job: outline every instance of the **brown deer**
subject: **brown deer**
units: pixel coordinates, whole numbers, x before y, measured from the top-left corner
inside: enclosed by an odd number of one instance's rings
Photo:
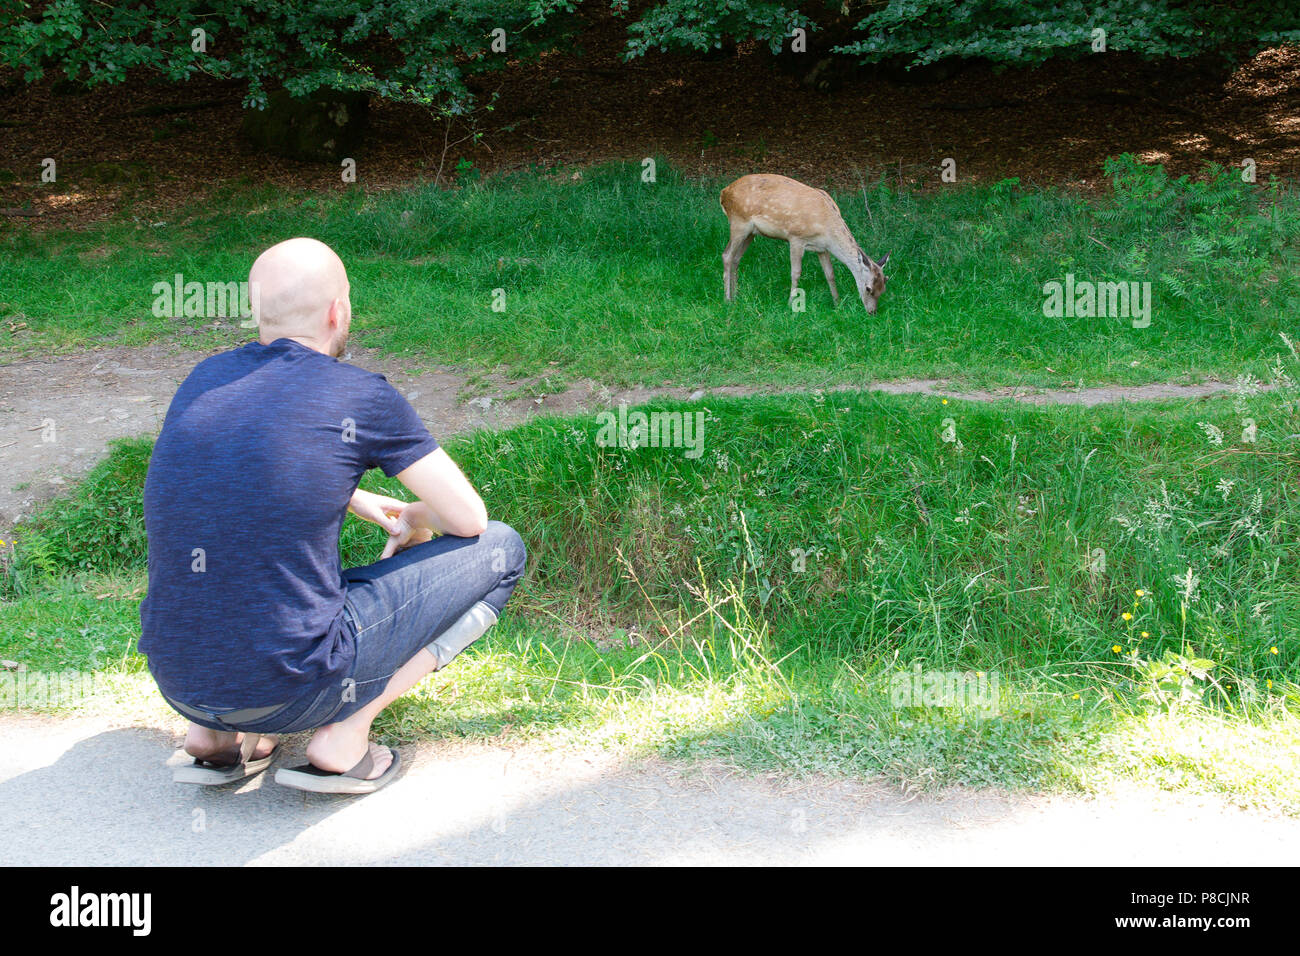
[[[874,314],[887,280],[882,269],[889,259],[888,253],[877,263],[862,251],[846,226],[836,203],[826,191],[813,188],[781,175],[752,174],[741,177],[721,191],[720,202],[730,224],[730,239],[723,254],[725,299],[730,302],[736,295],[738,265],[755,233],[787,241],[790,247],[791,271],[791,298],[797,290],[804,251],[817,252],[836,306],[839,300],[833,273],[832,256],[848,267],[855,280],[860,297],[868,314]]]

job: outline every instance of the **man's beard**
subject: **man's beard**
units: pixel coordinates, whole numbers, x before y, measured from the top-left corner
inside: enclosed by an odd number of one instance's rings
[[[338,358],[342,358],[346,351],[346,346],[349,334],[349,332],[343,332],[338,339],[332,352],[333,357]]]

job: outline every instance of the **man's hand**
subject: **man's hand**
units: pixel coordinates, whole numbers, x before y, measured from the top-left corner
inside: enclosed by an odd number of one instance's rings
[[[395,519],[396,528],[390,532],[389,538],[379,560],[387,558],[408,547],[431,540],[434,532],[430,526],[435,522],[429,508],[420,501],[405,504]]]
[[[348,510],[358,517],[382,527],[392,536],[399,531],[398,516],[409,503],[394,498],[357,489],[349,502]]]

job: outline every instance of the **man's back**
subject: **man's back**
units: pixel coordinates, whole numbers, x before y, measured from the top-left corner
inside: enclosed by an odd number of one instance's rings
[[[341,614],[345,593],[337,542],[349,500],[365,470],[377,466],[391,477],[439,447],[408,403],[382,377],[341,362],[287,338],[264,345],[257,341],[201,362],[177,391],[156,444],[145,485],[144,503],[149,545],[149,592],[141,607],[141,648],[161,689],[172,698],[195,706],[266,707],[341,681],[355,653]]]

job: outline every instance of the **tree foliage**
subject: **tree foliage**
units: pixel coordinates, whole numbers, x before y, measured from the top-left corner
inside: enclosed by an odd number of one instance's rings
[[[1131,52],[1154,60],[1212,53],[1243,55],[1270,44],[1300,42],[1300,0],[1097,0],[817,0],[793,5],[765,0],[667,0],[632,5],[629,0],[596,0],[582,7],[576,0],[143,0],[123,3],[65,0],[34,4],[18,0],[0,0],[0,65],[18,69],[30,81],[53,67],[88,85],[119,82],[134,68],[145,68],[178,82],[200,73],[246,82],[246,105],[264,106],[268,87],[281,86],[299,96],[323,87],[367,91],[384,98],[436,105],[454,114],[469,107],[469,77],[551,49],[570,48],[584,30],[584,12],[612,12],[625,26],[628,59],[656,50],[703,53],[732,43],[759,41],[777,52],[797,28],[830,45],[835,55],[858,62],[899,61],[918,66],[952,58],[980,58],[1000,64],[1027,65],[1093,53],[1101,29],[1107,50]],[[195,30],[205,31],[206,45],[195,42]]]
[[[915,66],[950,58],[981,58],[1003,64],[1036,65],[1054,56],[1077,57],[1094,52],[1094,41],[1104,39],[1104,50],[1130,52],[1148,59],[1184,58],[1203,54],[1253,52],[1266,45],[1300,41],[1300,2],[1288,0],[1263,5],[1241,0],[1110,0],[1086,3],[1079,0],[907,0],[888,0],[860,21],[856,29],[864,36],[842,47],[842,52],[871,61],[899,55],[910,57]]]
[[[37,10],[27,3],[0,2],[0,63],[21,70],[28,81],[40,78],[50,66],[90,86],[122,81],[132,68],[147,68],[177,82],[200,73],[247,82],[246,106],[265,107],[268,87],[282,86],[294,95],[305,95],[322,87],[369,92],[393,100],[440,105],[454,113],[468,106],[467,78],[503,67],[508,58],[527,57],[554,45],[569,23],[576,4],[567,0],[335,0],[150,0],[108,5],[91,0],[54,0]],[[496,30],[504,31],[505,50],[492,48]],[[204,32],[203,43],[196,42],[196,29]]]

